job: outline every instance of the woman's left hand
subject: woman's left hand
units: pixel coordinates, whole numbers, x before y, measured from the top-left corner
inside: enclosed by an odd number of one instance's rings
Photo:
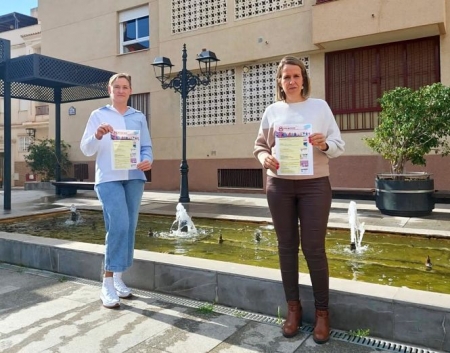
[[[328,146],[326,142],[326,136],[321,133],[314,133],[309,136],[309,143],[310,143],[315,147],[319,148],[322,151],[326,151],[328,148]]]
[[[146,160],[143,161],[137,164],[137,169],[142,171],[146,171],[150,170],[152,165],[150,161]]]

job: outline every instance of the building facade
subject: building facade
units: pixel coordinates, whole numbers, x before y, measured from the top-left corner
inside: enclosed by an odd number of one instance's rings
[[[199,86],[188,95],[186,110],[186,152],[189,168],[189,190],[194,191],[217,192],[264,192],[265,178],[261,166],[253,157],[252,151],[263,110],[275,100],[275,73],[278,62],[284,55],[295,55],[303,60],[311,77],[313,97],[326,99],[334,112],[346,144],[346,154],[330,162],[332,187],[373,187],[376,173],[388,171],[390,166],[364,144],[363,138],[371,135],[377,123],[379,108],[377,101],[383,91],[402,85],[414,88],[435,82],[450,85],[450,41],[446,27],[450,21],[450,0],[433,0],[433,6],[421,0],[373,0],[362,6],[358,0],[131,0],[124,2],[113,2],[108,0],[65,2],[57,0],[47,0],[39,2],[39,16],[42,28],[41,54],[117,72],[129,72],[133,79],[132,104],[147,115],[153,141],[155,158],[149,188],[157,190],[178,190],[180,186],[180,165],[183,141],[181,123],[182,111],[180,94],[172,90],[163,90],[151,65],[155,57],[163,56],[172,59],[172,75],[182,69],[182,48],[185,43],[187,50],[187,69],[195,74],[199,73],[197,54],[206,49],[214,52],[220,60],[217,64],[217,72],[208,86]],[[77,147],[91,111],[109,100],[76,103],[62,108],[62,139],[71,145],[70,160],[75,163],[87,163],[91,181],[94,175],[94,160],[83,156]],[[436,189],[450,189],[450,160],[436,155],[429,155],[426,168],[408,167],[409,170],[425,170],[434,174]]]
[[[4,134],[3,128],[4,116],[4,105],[3,98],[0,96],[0,175],[3,176],[3,159],[5,148],[11,148],[11,156],[12,164],[11,168],[12,176],[11,178],[13,186],[21,186],[27,179],[35,180],[29,169],[26,165],[24,157],[28,152],[28,146],[36,139],[46,138],[48,136],[49,120],[49,105],[47,104],[20,99],[11,99],[11,122],[12,126],[11,137],[11,146],[4,146],[3,140]],[[9,40],[11,45],[11,58],[15,58],[21,56],[41,52],[41,29],[37,19],[38,16],[37,9],[33,9],[30,16],[17,13],[13,13],[1,16],[0,21],[0,38]]]

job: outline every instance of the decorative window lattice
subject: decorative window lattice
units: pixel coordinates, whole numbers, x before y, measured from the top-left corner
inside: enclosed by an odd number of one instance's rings
[[[180,33],[221,24],[226,23],[227,19],[227,0],[172,0],[172,34]]]
[[[248,66],[248,72],[243,72],[243,121],[244,123],[261,121],[260,120],[266,107],[274,102],[276,93],[275,80],[278,62],[272,62]]]
[[[275,81],[278,64],[278,62],[272,62],[270,63],[266,63],[248,66],[248,72],[243,72],[243,95],[243,122],[246,123],[260,121],[266,107],[271,104],[274,103],[276,95],[276,85]],[[302,57],[301,59],[305,65],[309,76],[309,57]]]
[[[289,9],[296,7],[303,6],[304,2],[303,0],[235,0],[235,18],[236,20],[249,18],[274,12]]]
[[[186,122],[187,126],[206,126],[235,124],[235,70],[226,70],[224,71],[218,71],[211,79],[210,84],[206,86],[200,85],[190,92],[186,100],[187,104],[186,108],[187,112],[186,116],[187,118]],[[180,106],[182,114],[182,100]]]

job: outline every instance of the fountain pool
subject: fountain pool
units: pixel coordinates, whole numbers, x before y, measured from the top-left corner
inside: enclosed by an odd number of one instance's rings
[[[450,294],[450,240],[443,239],[365,232],[363,245],[358,253],[349,249],[349,238],[350,230],[337,230],[329,229],[327,237],[327,249],[331,277],[395,286]],[[169,256],[180,255],[273,268],[278,268],[278,259],[275,233],[271,224],[193,218],[196,228],[196,237],[184,237],[174,236],[172,229],[175,217],[140,214],[136,238],[136,249],[165,253]],[[63,212],[17,219],[1,220],[0,231],[19,233],[98,244],[104,244],[104,226],[102,213],[98,211],[78,210],[81,216],[78,222],[70,224],[66,222],[73,215],[69,212]],[[300,272],[307,273],[307,269],[300,251]],[[427,264],[428,255],[433,265],[431,269]]]

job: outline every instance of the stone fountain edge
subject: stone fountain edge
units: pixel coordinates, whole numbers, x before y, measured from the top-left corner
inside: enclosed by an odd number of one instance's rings
[[[134,265],[124,276],[125,281],[133,288],[163,293],[217,304],[272,316],[277,316],[279,308],[281,315],[285,315],[285,303],[279,270],[175,255],[136,250]],[[377,337],[450,352],[450,339],[446,333],[450,328],[450,295],[340,279],[330,278],[330,312],[332,329],[347,330],[370,329],[370,337]],[[104,246],[57,239],[44,238],[23,234],[0,232],[0,262],[54,272],[65,275],[100,281],[102,274]],[[314,305],[309,274],[300,274],[300,290],[303,309],[303,319],[305,323],[312,323],[314,319]]]

